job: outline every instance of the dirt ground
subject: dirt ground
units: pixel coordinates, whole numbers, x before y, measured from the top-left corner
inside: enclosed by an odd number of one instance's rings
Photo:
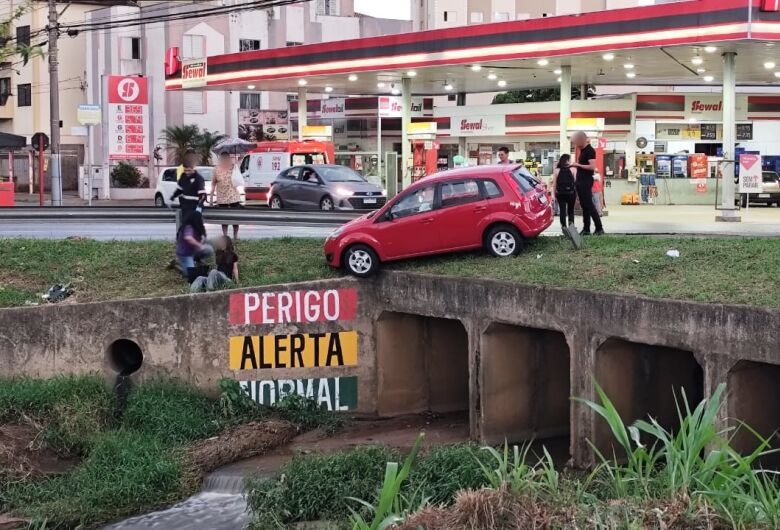
[[[67,472],[79,462],[77,458],[63,458],[53,451],[43,446],[39,439],[40,432],[34,427],[29,425],[8,424],[10,425],[0,425],[0,471],[19,477],[31,476],[36,477]]]

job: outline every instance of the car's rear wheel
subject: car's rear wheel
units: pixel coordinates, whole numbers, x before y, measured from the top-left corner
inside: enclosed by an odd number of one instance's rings
[[[507,257],[519,254],[524,249],[524,241],[518,230],[510,225],[498,225],[491,228],[488,232],[485,238],[485,246],[487,251],[493,255],[499,257]]]
[[[333,200],[330,196],[327,196],[323,197],[320,203],[320,209],[326,211],[330,211],[334,209],[334,204]]]
[[[161,194],[157,194],[155,197],[155,206],[158,207],[162,207],[164,208],[166,206],[164,198]]]
[[[350,247],[345,251],[343,263],[345,269],[351,274],[358,277],[368,277],[376,273],[380,265],[379,259],[375,251],[366,245],[357,244]]]
[[[742,195],[740,203],[742,208],[746,208],[748,204],[748,200],[746,195]]]
[[[283,208],[283,204],[281,198],[277,195],[272,195],[270,202],[269,200],[269,205],[271,209],[281,209]]]

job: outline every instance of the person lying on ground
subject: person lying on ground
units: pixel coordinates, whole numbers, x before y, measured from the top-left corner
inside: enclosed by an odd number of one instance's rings
[[[239,281],[238,256],[234,248],[233,241],[227,236],[222,236],[215,242],[216,252],[216,269],[210,270],[207,276],[200,276],[193,281],[191,287],[191,292],[196,292],[213,291]]]

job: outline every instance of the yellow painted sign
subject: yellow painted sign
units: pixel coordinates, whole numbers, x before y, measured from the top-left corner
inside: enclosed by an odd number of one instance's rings
[[[569,118],[567,121],[567,129],[570,131],[603,131],[605,126],[605,122],[604,118]]]
[[[309,368],[343,366],[357,366],[357,331],[344,331],[336,333],[320,333],[256,336],[238,336],[230,337],[229,358],[229,366],[231,370],[250,370],[284,368]]]

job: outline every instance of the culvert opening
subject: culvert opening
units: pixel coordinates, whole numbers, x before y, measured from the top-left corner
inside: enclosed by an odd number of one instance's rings
[[[463,325],[457,320],[427,317],[418,315],[388,312],[382,314],[376,323],[377,331],[378,413],[383,416],[395,416],[425,412],[446,413],[463,413],[469,410],[468,335]]]
[[[570,351],[564,335],[556,331],[495,323],[491,325],[481,337],[481,368],[482,372],[481,393],[482,433],[485,442],[493,444],[520,442],[533,439],[551,441],[559,438],[564,452],[568,452],[568,438],[570,430]]]
[[[675,397],[681,400],[683,390],[692,408],[703,399],[703,371],[692,352],[680,349],[645,344],[610,338],[599,347],[596,353],[596,379],[615,406],[626,426],[638,419],[654,418],[665,428],[674,431],[680,425]],[[614,447],[612,434],[606,421],[598,416],[595,431],[595,445],[606,454]]]
[[[728,374],[728,392],[729,416],[736,430],[731,445],[738,451],[744,454],[752,453],[761,443],[750,430],[751,428],[762,437],[769,440],[772,449],[780,448],[780,395],[780,365],[748,361],[739,361]],[[765,467],[780,468],[780,454],[768,454],[761,458],[761,464]]]
[[[136,372],[141,368],[143,361],[143,354],[141,349],[138,344],[131,340],[127,339],[120,339],[115,341],[109,346],[108,353],[109,361],[112,367],[119,376],[128,376]]]

